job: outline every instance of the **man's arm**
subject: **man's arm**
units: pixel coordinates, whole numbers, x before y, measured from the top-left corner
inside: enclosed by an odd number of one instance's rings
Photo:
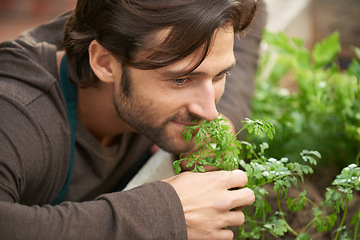
[[[47,239],[86,240],[97,239],[186,239],[186,228],[181,205],[174,190],[169,184],[162,182],[155,182],[124,192],[115,193],[102,195],[95,200],[81,203],[67,202],[54,207],[49,205],[39,206],[38,205],[28,206],[12,202],[0,201],[0,231],[1,239],[7,239],[11,240],[22,239],[37,239],[35,240]]]
[[[56,206],[49,205],[63,185],[63,178],[59,177],[59,172],[66,175],[66,171],[62,167],[67,165],[50,154],[53,150],[47,144],[47,139],[41,128],[33,117],[20,103],[12,102],[7,97],[3,98],[0,93],[0,121],[0,231],[1,239],[9,239],[13,240],[20,239],[77,239],[186,239],[187,232],[181,203],[176,192],[169,184],[162,182],[147,184],[132,190],[102,195],[92,201],[78,203],[74,202],[66,202]],[[56,148],[64,148],[64,145],[60,145]],[[61,150],[66,152],[66,148]]]

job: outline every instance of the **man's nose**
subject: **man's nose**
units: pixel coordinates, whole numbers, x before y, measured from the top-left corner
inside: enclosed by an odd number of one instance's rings
[[[218,112],[216,108],[216,93],[215,88],[212,81],[209,81],[202,84],[201,85],[193,96],[194,96],[192,100],[188,106],[188,110],[192,113],[199,117],[199,118],[209,120],[213,120],[217,118],[219,113]]]

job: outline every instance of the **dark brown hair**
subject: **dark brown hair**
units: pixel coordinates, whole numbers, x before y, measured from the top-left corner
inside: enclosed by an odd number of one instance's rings
[[[249,25],[256,12],[257,5],[255,0],[131,0],[78,0],[76,7],[66,24],[64,38],[64,47],[66,51],[69,71],[71,79],[82,86],[97,86],[99,81],[91,69],[89,61],[88,47],[93,40],[97,40],[102,46],[108,50],[125,66],[129,66],[141,69],[154,69],[166,66],[181,60],[202,46],[203,52],[197,63],[188,71],[193,70],[202,63],[210,48],[212,37],[216,29],[227,24],[232,25],[235,33],[240,33]],[[162,42],[154,44],[154,35],[164,29],[169,29],[169,33]],[[146,52],[146,57],[141,58],[137,56],[139,51]]]

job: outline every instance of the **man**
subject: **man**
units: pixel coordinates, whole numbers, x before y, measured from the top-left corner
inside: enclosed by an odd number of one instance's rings
[[[234,128],[239,129],[238,113],[244,113],[243,109],[232,110],[235,104],[246,105],[237,102],[232,106],[234,91],[248,87],[240,86],[235,78],[225,93],[223,102],[219,102],[225,87],[225,79],[230,69],[237,65],[233,50],[234,35],[243,31],[250,23],[256,10],[256,4],[250,1],[217,0],[149,1],[144,0],[112,1],[99,1],[79,0],[74,12],[62,16],[49,23],[24,33],[17,39],[3,43],[0,47],[0,234],[3,239],[231,239],[234,233],[224,227],[242,225],[245,217],[239,208],[251,205],[254,200],[253,192],[245,187],[248,178],[242,171],[225,172],[221,171],[198,174],[185,172],[175,177],[158,182],[146,184],[132,190],[119,192],[129,173],[154,143],[163,149],[175,153],[190,152],[194,146],[185,142],[180,131],[194,120],[213,119],[218,116],[217,103],[222,114],[231,119]],[[251,65],[256,61],[260,24],[253,41],[254,49],[247,49],[249,57],[238,56],[237,62],[248,61]],[[64,32],[63,48],[60,40]]]

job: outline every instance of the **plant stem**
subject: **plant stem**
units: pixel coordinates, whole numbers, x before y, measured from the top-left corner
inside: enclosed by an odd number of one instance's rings
[[[305,232],[307,228],[308,228],[312,225],[315,220],[315,218],[314,218],[303,228],[302,228],[300,232],[299,233],[299,234]],[[308,198],[306,198],[307,201],[315,207],[319,206],[314,202]]]
[[[281,218],[285,223],[285,225],[289,232],[293,234],[294,236],[298,236],[298,233],[293,230],[289,225],[286,220],[283,213],[280,200],[280,190],[277,190],[277,201],[278,209],[280,213]]]
[[[319,206],[318,205],[310,199],[309,198],[305,198],[307,202],[308,202],[315,207]]]
[[[265,203],[263,200],[262,205],[262,209],[263,207],[262,212],[262,220],[264,224],[266,221],[266,212],[265,207]],[[265,240],[265,232],[262,232],[262,240]]]
[[[346,197],[346,203],[343,216],[339,227],[338,229],[341,229],[344,224],[346,217],[348,209],[349,201]],[[337,240],[339,236],[340,232],[340,230],[338,231],[337,232],[334,240]]]
[[[357,219],[357,221],[355,225],[354,232],[354,238],[352,239],[357,240],[358,238],[358,234],[360,223],[360,211],[356,212],[358,213],[355,213],[359,215]]]
[[[300,233],[305,232],[307,228],[311,226],[315,220],[315,218],[311,220],[300,232]]]

